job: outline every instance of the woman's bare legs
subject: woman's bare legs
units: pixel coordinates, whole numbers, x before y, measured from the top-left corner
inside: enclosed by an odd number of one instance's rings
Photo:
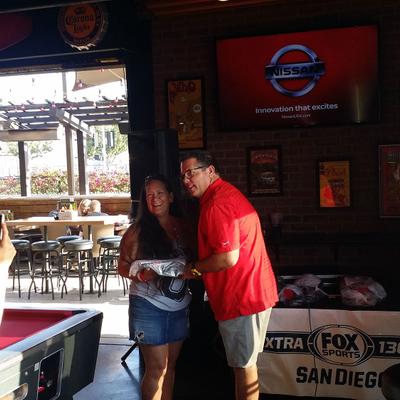
[[[145,370],[141,386],[142,392],[142,400],[172,400],[175,374],[175,367],[183,342],[178,342],[157,346],[140,344],[140,349],[144,358]]]
[[[183,341],[178,341],[180,342],[169,343],[168,348],[169,346],[168,362],[167,369],[163,383],[162,394],[161,400],[173,400],[173,393],[175,377],[175,373],[176,363],[182,347]]]

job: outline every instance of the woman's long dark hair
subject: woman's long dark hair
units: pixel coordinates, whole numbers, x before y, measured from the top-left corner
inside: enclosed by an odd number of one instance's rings
[[[155,181],[161,182],[165,187],[168,193],[173,193],[173,201],[170,205],[170,215],[181,217],[182,214],[176,193],[173,192],[171,185],[165,176],[161,175],[152,175],[145,178],[145,181],[141,191],[139,208],[138,209],[137,223],[140,228],[139,239],[139,248],[141,256],[148,258],[156,258],[161,259],[170,257],[173,251],[173,246],[165,231],[161,226],[157,218],[152,214],[150,212],[147,206],[146,195],[146,189],[150,182]]]

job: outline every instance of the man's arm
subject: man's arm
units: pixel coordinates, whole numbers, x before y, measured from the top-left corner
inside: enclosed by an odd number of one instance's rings
[[[192,262],[186,265],[185,270],[183,275],[183,279],[193,279],[202,275],[197,274],[196,271],[201,274],[207,272],[218,272],[233,267],[237,262],[239,258],[239,248],[228,252],[220,253],[213,254],[206,258],[198,261]]]

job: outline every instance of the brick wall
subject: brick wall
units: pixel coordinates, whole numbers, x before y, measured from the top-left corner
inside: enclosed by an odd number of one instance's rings
[[[205,86],[205,104],[207,147],[219,160],[224,177],[246,192],[246,147],[262,145],[280,145],[282,149],[283,173],[283,196],[250,198],[265,223],[270,212],[283,212],[283,232],[394,232],[400,230],[400,219],[380,219],[378,213],[377,145],[384,143],[399,143],[400,121],[399,88],[400,53],[398,44],[400,37],[400,2],[396,0],[357,0],[353,1],[323,0],[287,1],[285,6],[273,1],[269,5],[187,16],[155,18],[153,22],[153,51],[155,82],[156,124],[159,129],[167,126],[165,80],[171,79],[203,76]],[[217,79],[216,74],[215,39],[220,37],[290,32],[371,23],[377,23],[379,27],[379,55],[381,102],[381,121],[377,124],[330,126],[307,128],[233,132],[221,131],[218,127]],[[349,159],[351,163],[352,206],[348,208],[328,209],[319,209],[316,176],[316,161],[325,158]]]

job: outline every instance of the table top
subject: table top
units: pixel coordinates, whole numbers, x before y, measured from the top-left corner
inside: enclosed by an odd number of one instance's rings
[[[126,219],[126,216],[120,215],[110,215],[108,216],[80,216],[67,220],[56,220],[52,217],[48,217],[42,216],[25,218],[6,221],[7,226],[36,226],[59,225],[112,225],[117,222],[121,222]]]

